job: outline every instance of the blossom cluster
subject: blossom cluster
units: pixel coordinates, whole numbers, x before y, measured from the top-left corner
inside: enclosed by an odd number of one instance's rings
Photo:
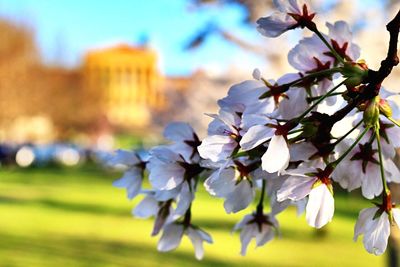
[[[392,93],[381,87],[381,81],[374,80],[376,72],[369,69],[366,62],[360,59],[360,48],[352,40],[352,34],[347,23],[342,21],[326,24],[327,33],[322,33],[313,21],[316,14],[310,5],[300,0],[281,1],[275,0],[276,12],[257,21],[259,33],[267,37],[277,37],[287,31],[299,28],[306,29],[313,34],[298,42],[288,55],[288,61],[295,71],[274,80],[265,77],[257,68],[253,73],[253,78],[230,87],[227,96],[218,101],[219,110],[217,114],[209,114],[212,120],[208,128],[208,135],[201,140],[190,125],[185,123],[171,123],[165,129],[164,136],[170,143],[151,149],[146,157],[133,151],[117,151],[110,161],[111,165],[124,165],[126,170],[124,177],[114,182],[115,186],[126,188],[129,200],[140,194],[145,196],[133,211],[133,215],[142,218],[155,217],[152,235],[162,233],[158,245],[159,251],[169,251],[176,248],[185,234],[193,243],[196,258],[201,259],[204,253],[203,242],[212,243],[212,237],[197,225],[191,209],[198,187],[202,184],[211,195],[224,200],[223,206],[227,213],[235,213],[252,206],[252,202],[257,202],[256,208],[237,223],[234,230],[240,231],[241,254],[245,255],[250,241],[255,238],[256,246],[261,246],[273,239],[279,228],[276,216],[290,206],[296,205],[299,213],[305,212],[306,221],[312,227],[321,228],[333,219],[335,208],[334,190],[339,186],[349,191],[360,188],[363,197],[374,200],[374,204],[361,210],[354,231],[354,239],[363,234],[363,242],[367,251],[376,255],[382,254],[386,250],[391,224],[400,225],[400,212],[392,201],[388,182],[400,182],[400,173],[394,162],[396,151],[400,146],[400,95]],[[148,177],[151,189],[142,189],[144,176]],[[267,212],[266,197],[270,206]]]

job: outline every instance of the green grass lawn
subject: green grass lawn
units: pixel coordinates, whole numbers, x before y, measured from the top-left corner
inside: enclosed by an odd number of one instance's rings
[[[178,249],[171,253],[160,253],[156,251],[157,238],[150,237],[152,221],[131,218],[130,212],[137,200],[130,202],[126,199],[124,191],[112,187],[111,183],[118,175],[104,172],[92,168],[74,169],[59,169],[49,168],[24,170],[10,169],[0,169],[0,266],[42,267],[49,266],[164,266],[332,266],[384,266],[385,258],[370,255],[364,250],[361,240],[355,244],[352,240],[353,230],[358,210],[369,205],[355,197],[344,195],[336,198],[336,209],[334,221],[326,228],[325,235],[316,235],[316,231],[306,225],[304,216],[296,217],[294,209],[290,209],[278,217],[281,225],[281,237],[258,249],[254,249],[254,244],[250,244],[247,257],[239,256],[240,245],[238,233],[231,234],[232,227],[246,212],[227,216],[223,211],[222,201],[209,196],[203,191],[199,193],[193,207],[193,221],[212,235],[214,240],[214,245],[205,245],[205,257],[203,261],[195,260],[192,247],[186,237]]]

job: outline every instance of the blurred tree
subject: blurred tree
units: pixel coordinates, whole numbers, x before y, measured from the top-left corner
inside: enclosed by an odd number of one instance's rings
[[[17,25],[0,19],[0,129],[8,129],[17,118],[22,116],[27,117],[42,116],[51,120],[59,137],[63,139],[70,137],[70,133],[86,130],[96,122],[97,115],[96,97],[86,90],[82,90],[83,86],[79,70],[72,71],[56,67],[47,67],[42,64],[34,40],[34,32],[26,27]]]
[[[0,50],[0,121],[2,124],[7,123],[19,115],[31,112],[32,107],[36,105],[38,97],[27,94],[30,89],[27,85],[29,79],[30,71],[38,65],[38,54],[33,39],[33,33],[27,29],[10,23],[5,21],[0,21]]]

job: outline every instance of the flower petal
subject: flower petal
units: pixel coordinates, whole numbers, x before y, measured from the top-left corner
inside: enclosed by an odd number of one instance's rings
[[[155,189],[162,190],[171,190],[175,188],[183,182],[183,178],[185,171],[182,167],[177,164],[172,163],[168,164],[161,161],[153,157],[148,164],[149,174],[149,180],[151,184]]]
[[[246,255],[248,245],[253,237],[256,236],[258,230],[256,225],[254,224],[247,224],[243,229],[240,234],[241,246],[241,255],[244,256]]]
[[[246,208],[247,208],[254,198],[255,194],[254,190],[250,184],[247,180],[243,180],[238,184],[236,185],[233,191],[229,194],[228,195],[224,203],[224,207],[226,212],[229,213],[235,213]]]
[[[156,215],[159,209],[158,202],[153,196],[149,195],[147,195],[132,211],[132,215],[139,218],[148,218]]]
[[[203,258],[204,254],[203,241],[205,241],[212,244],[212,240],[210,235],[200,229],[194,229],[193,227],[189,227],[187,230],[187,234],[191,241],[195,250],[195,255],[196,259],[200,260]]]
[[[158,243],[157,248],[160,251],[165,252],[173,250],[178,247],[181,241],[184,229],[183,225],[180,224],[180,225],[172,223],[165,226],[164,229],[163,233]]]
[[[371,221],[378,209],[379,208],[376,207],[372,208],[366,208],[360,211],[358,219],[354,228],[354,235],[353,240],[356,241],[357,241],[358,236],[362,234],[366,231],[368,223]]]
[[[280,35],[286,31],[292,26],[296,24],[296,22],[292,19],[287,19],[287,17],[284,13],[276,12],[267,17],[263,17],[257,20],[257,30],[263,35],[267,37],[272,37],[272,38],[280,36]]]
[[[235,190],[235,177],[236,171],[232,168],[227,168],[225,169],[214,171],[211,175],[204,183],[204,185],[207,191],[212,195],[219,197],[225,197],[233,191]]]
[[[167,125],[164,131],[164,137],[169,140],[172,141],[178,142],[182,142],[186,140],[193,140],[194,136],[194,132],[192,127],[187,123],[179,122],[174,122]]]
[[[210,159],[211,161],[216,162],[227,159],[232,153],[237,146],[237,142],[229,136],[216,135],[211,135],[202,140],[202,144],[198,148],[200,156],[204,159]]]
[[[187,182],[183,182],[181,190],[176,201],[177,202],[176,207],[173,214],[174,218],[183,216],[187,210],[194,199],[194,194],[193,190],[189,187],[189,183]]]
[[[247,132],[242,138],[240,142],[240,144],[241,148],[245,151],[250,150],[258,146],[274,136],[275,129],[272,128],[267,126],[261,125],[257,125],[252,127],[247,131]]]
[[[318,229],[322,227],[331,221],[334,213],[334,199],[332,194],[324,183],[323,184],[310,191],[309,198],[306,208],[306,219],[309,225]]]
[[[109,161],[108,160],[108,164],[112,166],[120,164],[126,166],[132,166],[136,164],[140,163],[140,159],[138,157],[135,152],[131,151],[123,150],[117,150],[111,157]]]
[[[281,202],[287,199],[288,199],[296,201],[300,200],[304,198],[311,192],[313,184],[316,182],[317,178],[315,177],[306,177],[294,176],[290,176],[283,184],[281,188],[277,191],[277,199],[280,203]]]
[[[390,224],[387,213],[383,212],[381,216],[375,219],[369,230],[364,234],[363,242],[365,247],[368,252],[376,255],[380,255],[384,253],[386,249],[388,240],[390,233]]]
[[[262,246],[268,242],[268,241],[272,240],[274,236],[274,232],[273,228],[270,225],[264,224],[263,223],[261,232],[259,232],[256,236],[256,246],[258,247]]]
[[[113,186],[121,188],[126,188],[127,190],[127,195],[128,199],[132,199],[136,196],[137,196],[140,191],[142,183],[141,170],[137,169],[136,167],[125,172],[123,176],[119,179],[113,182]]]
[[[361,167],[361,161],[357,161],[358,164],[359,162],[359,167],[361,171],[361,175],[363,176],[361,190],[362,188],[362,194],[365,198],[369,199],[373,199],[375,196],[379,196],[381,193],[383,189],[382,181],[381,181],[379,169],[379,165],[371,163],[368,163],[365,174],[362,172]]]
[[[289,164],[290,156],[289,149],[285,139],[282,135],[274,135],[271,140],[266,153],[262,157],[262,169],[270,173],[278,172],[285,170]]]

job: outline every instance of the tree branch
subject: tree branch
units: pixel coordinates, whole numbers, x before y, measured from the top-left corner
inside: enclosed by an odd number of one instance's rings
[[[379,78],[381,79],[381,82],[390,74],[394,66],[397,66],[399,63],[399,59],[397,53],[398,40],[400,27],[400,9],[394,19],[386,25],[387,30],[390,34],[390,39],[388,51],[386,59],[381,62],[381,66],[379,70],[378,71]]]
[[[400,9],[399,11],[393,20],[388,23],[386,27],[390,35],[389,47],[386,58],[381,63],[381,65],[378,71],[369,70],[368,78],[363,82],[368,84],[361,93],[356,95],[351,98],[346,106],[329,116],[325,114],[319,114],[320,118],[317,133],[311,141],[319,151],[320,155],[332,151],[328,150],[331,148],[330,143],[331,138],[330,135],[331,130],[334,124],[342,119],[362,102],[373,98],[378,95],[381,87],[381,83],[389,76],[393,68],[399,64],[398,49],[397,50],[400,27]]]
[[[360,102],[371,99],[380,93],[381,83],[389,76],[393,68],[399,64],[398,49],[398,42],[400,27],[400,9],[397,14],[392,21],[389,22],[386,27],[390,35],[389,47],[386,58],[381,62],[381,65],[378,71],[369,70],[369,74],[367,80],[368,84],[362,94],[357,96],[350,101],[347,106],[346,106],[329,117],[328,125],[333,126],[337,122],[344,118],[353,108],[357,107]]]
[[[371,71],[370,69],[370,74],[368,80],[371,83],[368,89],[372,90],[376,90],[376,88],[371,88],[379,86],[390,74],[393,68],[399,64],[398,49],[397,50],[400,25],[400,9],[399,11],[392,21],[387,24],[386,28],[390,35],[389,47],[386,58],[381,62],[381,65],[378,71]]]

